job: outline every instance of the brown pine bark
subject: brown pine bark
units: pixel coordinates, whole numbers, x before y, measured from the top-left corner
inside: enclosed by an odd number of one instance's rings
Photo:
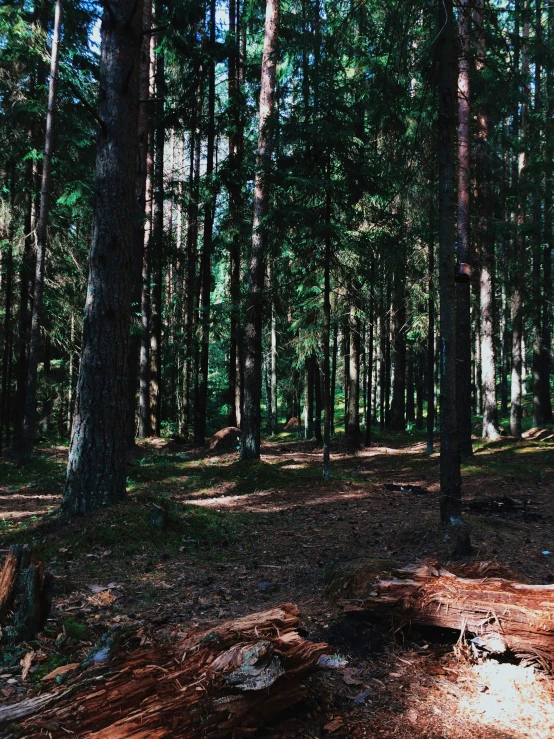
[[[254,209],[252,245],[248,274],[248,293],[245,328],[244,396],[241,445],[241,460],[258,459],[260,454],[262,334],[264,270],[264,256],[267,251],[268,231],[264,221],[269,209],[269,175],[272,147],[272,121],[275,104],[275,92],[279,22],[279,0],[267,0],[266,6],[265,29],[261,79],[258,151],[254,189]]]
[[[27,371],[27,378],[21,447],[19,451],[19,463],[29,462],[33,456],[33,440],[35,429],[37,405],[37,390],[40,336],[40,327],[42,319],[44,276],[45,271],[50,188],[55,137],[54,124],[57,91],[62,8],[62,0],[56,0],[53,36],[52,40],[49,85],[44,152],[43,156],[40,206],[37,224],[37,247],[35,273]]]
[[[0,710],[0,722],[25,717],[22,728],[27,739],[37,739],[44,735],[43,725],[49,725],[52,738],[59,739],[69,732],[78,739],[211,739],[252,735],[269,719],[290,709],[308,694],[307,679],[327,645],[309,642],[298,634],[298,609],[291,604],[284,604],[266,611],[223,623],[211,629],[192,633],[174,645],[137,649],[107,669],[100,684],[92,687],[86,672],[67,682],[67,687],[50,694],[46,700],[34,699]],[[33,714],[46,705],[36,720]]]
[[[471,132],[470,128],[471,116],[470,87],[470,27],[471,21],[469,0],[458,0],[458,37],[460,49],[458,68],[458,197],[457,208],[457,258],[459,263],[469,265],[471,260],[470,247],[471,166]],[[461,456],[472,456],[471,427],[471,354],[470,281],[467,279],[456,282],[456,408],[459,433],[459,444]]]
[[[127,369],[132,279],[132,248],[138,126],[140,56],[142,36],[143,3],[139,0],[122,0],[116,9],[113,5],[103,14],[100,72],[99,116],[102,122],[97,140],[96,201],[89,261],[88,283],[83,330],[82,349],[66,481],[62,509],[69,514],[83,514],[95,508],[123,499],[126,494],[126,432],[128,424],[128,390]]]
[[[539,658],[550,669],[554,664],[554,585],[530,585],[505,579],[503,569],[497,562],[475,562],[457,565],[446,570],[436,562],[410,565],[376,579],[374,573],[371,578],[370,595],[355,601],[345,601],[345,613],[358,617],[365,615],[392,618],[395,629],[409,624],[461,630],[464,636],[477,636],[489,651],[501,654],[509,650],[518,655]],[[359,575],[357,586],[361,590],[366,584]]]
[[[440,303],[440,436],[441,440],[440,461],[440,511],[443,524],[461,523],[461,485],[459,440],[456,407],[456,290],[454,279],[454,152],[455,117],[454,55],[453,12],[451,0],[440,1],[439,26],[440,30],[439,41],[439,281]]]

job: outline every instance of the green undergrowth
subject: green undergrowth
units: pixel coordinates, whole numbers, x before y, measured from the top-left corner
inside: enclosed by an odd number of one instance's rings
[[[41,454],[25,465],[18,466],[15,461],[8,459],[0,459],[0,485],[7,486],[9,490],[16,491],[22,488],[38,488],[42,491],[53,491],[59,494],[60,488],[63,483],[67,466],[67,460],[65,454],[56,456]]]
[[[155,559],[189,553],[203,556],[232,547],[238,540],[248,535],[252,516],[219,511],[184,504],[163,496],[141,495],[126,501],[92,513],[85,518],[65,519],[58,514],[48,516],[27,529],[0,534],[0,540],[6,545],[12,543],[30,543],[36,557],[45,561],[58,564],[87,557],[89,567],[92,571],[95,565],[108,561],[122,562],[136,555],[147,555]],[[168,515],[165,526],[160,528],[151,522],[152,514],[164,508]]]

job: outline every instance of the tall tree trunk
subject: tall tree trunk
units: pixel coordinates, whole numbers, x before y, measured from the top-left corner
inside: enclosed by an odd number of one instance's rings
[[[276,434],[278,429],[278,407],[277,378],[277,320],[275,299],[273,297],[271,309],[271,321],[270,330],[271,334],[270,355],[271,387],[271,409],[270,428],[272,434]]]
[[[427,384],[426,388],[427,400],[427,441],[426,454],[432,454],[434,445],[435,407],[435,289],[434,282],[435,260],[433,237],[432,219],[430,217],[429,230],[428,257],[428,325],[427,348],[426,358],[427,358],[426,372]]]
[[[536,428],[543,423],[542,394],[541,389],[542,379],[542,307],[541,272],[542,240],[543,232],[541,227],[542,215],[541,190],[542,169],[535,174],[535,180],[533,192],[532,275],[532,344],[533,350],[532,367],[533,424]],[[533,142],[539,158],[541,151],[541,126],[542,104],[541,85],[542,41],[542,0],[535,0],[536,19],[535,26],[535,62],[534,85],[535,91],[533,133]]]
[[[483,415],[482,438],[493,440],[499,437],[496,389],[495,334],[494,287],[495,260],[494,255],[494,241],[492,233],[492,189],[489,184],[492,174],[488,163],[490,158],[489,143],[489,115],[484,104],[477,112],[478,130],[477,148],[478,182],[478,236],[480,248],[479,295],[481,331],[481,360]],[[476,0],[473,17],[475,22],[478,50],[476,65],[477,72],[482,72],[485,64],[485,41],[483,24],[484,0]]]
[[[206,176],[208,193],[204,205],[203,241],[201,260],[201,344],[197,394],[195,406],[194,421],[194,436],[196,444],[203,444],[205,440],[208,390],[209,346],[211,308],[213,229],[216,197],[213,183],[215,134],[215,61],[213,56],[216,40],[216,5],[215,0],[210,0],[209,42],[211,51],[211,55],[208,67],[208,120],[207,137]]]
[[[131,331],[128,366],[128,381],[129,382],[127,444],[130,449],[135,445],[135,414],[141,350],[142,316],[142,280],[145,234],[145,212],[147,196],[147,158],[151,121],[149,97],[150,93],[150,55],[152,15],[152,0],[144,0],[142,27],[143,31],[140,60],[139,96],[140,103],[138,125],[137,169],[135,187],[135,220],[133,228],[133,283],[131,301]],[[145,435],[141,429],[141,437]]]
[[[331,363],[331,378],[330,401],[330,424],[331,422],[330,434],[335,434],[335,403],[336,393],[337,371],[338,345],[338,325],[335,320],[333,328],[333,338]]]
[[[360,446],[359,396],[360,384],[360,320],[358,312],[358,300],[356,296],[352,301],[350,308],[349,319],[349,339],[348,372],[348,404],[347,427],[346,432],[348,447],[352,450],[357,450]],[[357,284],[354,289],[358,290]]]
[[[321,392],[321,370],[317,358],[314,353],[312,361],[313,365],[313,381],[314,403],[314,436],[318,445],[321,445],[322,441],[321,420],[322,411]]]
[[[150,344],[150,409],[152,434],[159,436],[161,427],[162,363],[163,264],[164,228],[164,153],[165,133],[164,110],[165,86],[165,63],[163,51],[156,54],[155,82],[156,108],[155,119],[153,187],[153,205],[151,241],[149,245],[151,265]]]
[[[261,396],[261,366],[264,270],[264,256],[267,250],[268,230],[264,221],[269,209],[269,174],[272,146],[272,121],[275,104],[275,93],[279,23],[279,0],[267,0],[261,78],[260,105],[257,166],[254,187],[254,212],[251,255],[248,272],[248,294],[245,329],[244,395],[241,444],[241,460],[258,459],[260,454]]]
[[[406,405],[405,401],[406,389],[406,307],[405,284],[405,272],[401,266],[397,265],[395,272],[393,297],[394,355],[394,366],[393,389],[391,408],[391,421],[390,428],[395,431],[404,431],[406,422],[405,413]]]
[[[554,107],[554,78],[552,70],[552,58],[551,53],[545,56],[546,78],[546,106],[544,160],[545,175],[544,198],[544,254],[542,308],[542,331],[541,404],[544,423],[552,423],[553,417],[550,386],[551,364],[552,329],[552,303],[553,299],[552,280],[553,222],[552,212],[553,200],[554,127],[553,123]],[[554,38],[554,6],[549,2],[547,11],[548,27],[548,42],[551,49]]]
[[[529,24],[525,17],[523,28],[523,45],[521,59],[521,72],[523,79],[522,100],[520,108],[520,127],[514,126],[514,137],[517,141],[518,131],[520,138],[520,146],[516,186],[518,196],[515,245],[514,273],[511,308],[512,330],[512,369],[510,421],[511,433],[516,439],[521,438],[522,398],[524,392],[523,359],[522,345],[523,337],[523,318],[525,279],[524,280],[526,239],[525,231],[526,213],[526,176],[527,158],[526,145],[528,102],[528,88],[527,79],[529,71],[527,44],[529,33]],[[515,40],[516,52],[514,56],[517,74],[519,64],[519,24],[518,15],[520,3],[516,1],[516,23]],[[524,11],[528,10],[529,0],[524,0]],[[515,110],[514,122],[516,125],[519,111]]]
[[[323,446],[323,480],[330,480],[330,441],[332,426],[332,406],[334,402],[334,381],[331,377],[330,344],[331,324],[331,287],[330,278],[331,256],[331,155],[328,149],[327,156],[327,163],[325,201],[325,241],[324,264],[323,339],[323,397],[324,413]],[[333,366],[337,359],[333,358]]]
[[[152,435],[150,396],[150,378],[151,374],[150,355],[151,313],[151,291],[152,233],[153,197],[154,163],[154,133],[153,118],[149,110],[148,124],[145,136],[145,202],[144,215],[141,308],[141,340],[139,364],[139,425],[138,436],[142,439]],[[149,98],[153,98],[155,94],[155,56],[156,36],[152,34],[149,38],[149,70],[148,74],[149,86]],[[134,232],[134,238],[138,235]]]
[[[62,6],[62,0],[56,0],[51,53],[50,72],[42,177],[40,207],[37,225],[37,249],[32,313],[29,346],[28,365],[22,439],[19,459],[20,463],[29,462],[33,455],[33,441],[36,417],[38,372],[40,337],[40,329],[42,317],[44,278],[50,189],[54,143],[54,118],[57,92]]]
[[[457,272],[456,293],[456,407],[459,432],[460,452],[462,456],[471,456],[473,452],[471,437],[471,331],[470,308],[470,284],[468,270],[471,259],[470,250],[471,158],[471,134],[470,127],[471,115],[470,92],[470,0],[459,0],[458,11],[458,34],[460,50],[458,81],[458,181],[457,236],[457,257],[460,265],[468,265],[465,269],[459,265]]]
[[[374,331],[375,311],[373,289],[374,291],[374,260],[372,257],[370,275],[371,289],[369,309],[369,334],[367,358],[367,406],[365,436],[365,446],[370,447],[372,438],[372,422],[373,418],[372,409],[373,381]]]
[[[456,404],[456,288],[454,278],[454,161],[455,107],[453,13],[452,0],[441,0],[439,16],[439,239],[440,337],[441,374],[440,379],[440,428],[441,442],[440,465],[440,511],[443,524],[457,523],[461,522],[461,490],[460,457]]]
[[[305,357],[305,438],[309,440],[313,438],[314,434],[314,356]]]
[[[0,456],[3,448],[3,431],[6,430],[6,447],[10,442],[10,381],[13,341],[12,311],[14,274],[13,255],[15,228],[15,174],[12,168],[10,179],[10,222],[6,234],[3,233],[4,227],[0,222],[0,240],[7,236],[8,243],[0,267],[0,275],[2,272],[2,287],[5,294],[4,313],[2,368],[0,404]]]
[[[100,88],[99,116],[102,122],[97,141],[96,178],[96,204],[89,260],[89,272],[83,331],[82,350],[66,481],[62,509],[69,514],[83,514],[95,508],[123,499],[126,494],[126,441],[128,394],[127,369],[132,279],[132,251],[138,126],[140,52],[142,36],[143,3],[139,0],[120,0],[116,10],[113,5],[103,14],[99,84]]]
[[[229,222],[230,244],[229,248],[230,276],[231,321],[228,384],[229,400],[228,425],[241,427],[242,366],[242,345],[240,311],[241,283],[241,245],[243,233],[242,222],[243,200],[243,162],[244,154],[241,76],[240,34],[239,7],[235,0],[229,0],[229,32],[230,40],[228,93],[229,103],[229,149],[230,179],[228,188],[229,196]]]
[[[409,351],[407,354],[406,369],[406,423],[411,424],[415,423],[415,399],[414,395],[415,385],[415,375],[417,374],[417,370],[415,366],[415,359],[413,351]]]
[[[35,192],[38,178],[38,168],[36,160],[28,160],[26,167],[26,185],[27,189],[25,206],[24,227],[24,238],[19,277],[20,280],[16,372],[16,394],[14,414],[14,455],[19,458],[22,439],[28,365],[28,354],[30,323],[30,317],[32,309],[30,298],[33,293],[33,277],[35,269],[33,261],[36,257],[35,246],[35,234],[37,214],[37,205]],[[36,142],[36,127],[32,125],[30,133],[31,142]],[[34,94],[35,87],[33,83],[30,95]]]

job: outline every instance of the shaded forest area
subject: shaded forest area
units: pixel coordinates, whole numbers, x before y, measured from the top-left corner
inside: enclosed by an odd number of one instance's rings
[[[552,349],[554,6],[546,0],[439,0],[435,1],[217,0],[7,0],[0,9],[0,538],[6,563],[0,577],[0,726],[14,736],[168,737],[217,736],[492,737],[544,737],[553,734],[552,687],[554,612]]]

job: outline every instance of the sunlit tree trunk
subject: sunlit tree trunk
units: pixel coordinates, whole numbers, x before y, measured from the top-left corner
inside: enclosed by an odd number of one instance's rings
[[[121,0],[115,10],[113,6],[103,14],[99,83],[99,117],[102,122],[97,139],[96,180],[96,203],[89,259],[88,285],[83,330],[82,350],[66,481],[62,509],[69,514],[83,514],[95,508],[123,499],[126,494],[126,434],[128,422],[128,391],[127,370],[132,280],[132,250],[138,127],[140,50],[141,50],[143,6],[141,0]]]
[[[441,435],[440,472],[440,507],[441,519],[444,524],[456,523],[461,520],[461,486],[459,441],[456,411],[456,291],[454,278],[454,160],[455,108],[453,12],[451,0],[441,0],[439,16],[439,234],[440,344],[440,427]]]
[[[261,79],[258,151],[254,189],[254,211],[251,256],[248,271],[248,293],[245,328],[244,396],[241,445],[241,460],[258,459],[260,454],[261,396],[261,372],[264,260],[269,235],[264,221],[269,208],[269,175],[272,147],[272,118],[275,104],[276,60],[279,28],[279,0],[267,0]]]
[[[37,388],[40,336],[43,307],[44,276],[46,259],[47,233],[52,165],[55,137],[54,124],[58,79],[59,54],[62,8],[62,0],[56,0],[53,36],[52,40],[49,87],[46,122],[45,142],[42,166],[41,196],[39,213],[37,223],[37,246],[33,301],[29,346],[26,391],[23,424],[22,442],[19,457],[20,463],[29,462],[33,455],[33,440],[35,428],[37,403]]]

